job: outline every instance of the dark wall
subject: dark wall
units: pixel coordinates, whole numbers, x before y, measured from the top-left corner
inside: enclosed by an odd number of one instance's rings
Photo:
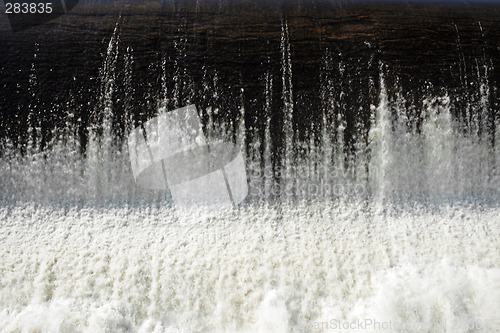
[[[11,32],[5,16],[0,16],[0,138],[9,138],[22,150],[30,139],[43,149],[59,133],[71,131],[81,140],[84,152],[89,131],[101,132],[105,105],[112,105],[113,130],[117,138],[156,113],[161,100],[167,98],[168,109],[195,102],[202,110],[209,106],[221,109],[215,117],[236,127],[241,107],[245,108],[245,122],[250,137],[262,135],[266,119],[270,116],[273,132],[281,134],[288,112],[285,107],[287,80],[291,79],[294,105],[292,123],[299,139],[318,132],[323,112],[334,126],[339,113],[347,120],[346,140],[354,144],[354,132],[369,128],[370,104],[377,104],[381,67],[390,95],[402,90],[417,127],[421,101],[427,94],[442,94],[445,90],[451,95],[456,116],[463,117],[463,111],[486,80],[491,89],[490,118],[498,117],[497,87],[500,80],[500,6],[489,5],[379,4],[332,2],[284,3],[243,1],[223,2],[192,2],[134,3],[99,5],[88,3],[49,23],[17,33]],[[289,45],[292,73],[290,78],[283,67],[283,45]],[[274,146],[279,152],[282,136],[273,134]],[[331,109],[325,104],[325,96],[330,96],[335,108]],[[107,52],[113,34],[118,41]],[[112,87],[113,92],[107,102],[105,95]],[[288,25],[288,42],[284,29]],[[266,110],[266,99],[271,102]]]

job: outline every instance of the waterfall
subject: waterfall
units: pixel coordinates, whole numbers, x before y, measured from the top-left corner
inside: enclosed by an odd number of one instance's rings
[[[285,144],[284,151],[284,157],[283,161],[285,182],[293,182],[294,176],[295,176],[294,167],[293,156],[295,141],[295,134],[293,122],[294,121],[293,112],[293,95],[292,72],[292,67],[290,41],[288,23],[285,19],[282,18],[281,25],[281,60],[282,82],[283,109],[284,119],[283,118],[284,139]],[[284,191],[282,187],[282,194],[286,195]]]
[[[92,18],[77,13],[54,25],[63,36],[49,41],[35,31],[0,38],[8,59],[0,68],[0,332],[86,333],[103,332],[177,333],[194,332],[317,333],[372,330],[405,332],[498,332],[499,286],[500,148],[498,86],[498,50],[491,48],[500,31],[492,18],[467,19],[454,12],[426,17],[437,25],[420,29],[428,12],[415,8],[417,16],[359,5],[351,12],[346,1],[334,2],[336,10],[322,12],[323,4],[236,4],[220,0],[213,3],[198,1],[186,3],[125,4],[118,17],[105,11]],[[174,132],[173,126],[159,126],[161,116],[189,104],[197,126],[194,134],[210,143],[223,140],[240,149],[250,192],[241,204],[227,207],[177,206],[166,189],[143,189],[135,181],[136,165],[144,161],[137,156],[133,165],[128,140],[135,129],[144,136],[135,146],[169,134],[172,143],[189,131],[187,116],[177,121],[184,131]],[[85,33],[77,34],[69,22],[87,20],[103,21],[100,31],[89,22]],[[88,54],[79,58],[72,33],[90,49]],[[177,169],[192,168],[203,162],[193,158]],[[397,30],[402,21],[416,31]],[[192,186],[186,193],[202,192],[201,187]],[[224,168],[225,189],[232,188]],[[436,44],[420,51],[427,39]],[[158,139],[157,151],[169,146]],[[168,178],[162,161],[162,183]],[[53,52],[53,45],[70,46]],[[216,188],[208,187],[209,195],[216,196]],[[174,156],[181,159],[189,149]]]

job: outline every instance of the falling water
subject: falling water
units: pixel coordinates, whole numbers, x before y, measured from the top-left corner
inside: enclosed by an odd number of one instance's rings
[[[285,175],[285,179],[289,181],[294,181],[295,172],[294,171],[294,166],[292,160],[295,141],[294,135],[293,116],[293,96],[292,73],[292,69],[290,43],[289,37],[288,24],[286,20],[282,18],[281,29],[281,58],[282,80],[283,111],[284,117],[283,123],[285,148],[284,163]]]
[[[135,185],[126,145],[126,135],[146,118],[196,100],[193,76],[183,65],[188,36],[174,39],[174,54],[160,54],[158,64],[141,65],[158,68],[160,86],[154,111],[133,112],[137,55],[135,48],[122,41],[120,17],[108,42],[100,73],[100,93],[85,149],[69,122],[44,145],[38,136],[36,93],[38,70],[34,62],[28,79],[34,102],[30,106],[28,143],[24,154],[3,138],[0,162],[0,255],[0,332],[329,332],[339,325],[369,319],[384,323],[399,323],[397,332],[498,332],[499,284],[500,278],[498,245],[500,204],[500,120],[491,113],[493,88],[489,79],[494,66],[486,55],[473,64],[466,62],[456,24],[460,77],[468,92],[464,98],[455,91],[429,91],[412,105],[406,98],[413,93],[399,84],[398,74],[382,61],[372,63],[378,74],[368,80],[369,90],[376,93],[373,100],[363,107],[370,112],[368,128],[360,118],[350,127],[349,91],[339,91],[335,80],[349,80],[345,55],[325,46],[318,72],[320,116],[305,133],[299,133],[294,86],[293,30],[286,18],[281,19],[279,50],[270,51],[261,78],[261,127],[251,123],[244,87],[240,87],[228,98],[217,68],[202,67],[202,104],[198,110],[209,140],[234,139],[245,152],[250,195],[240,207],[215,214],[201,207],[173,208],[163,192],[140,189]],[[465,98],[468,109],[456,111],[451,100]],[[280,71],[272,71],[270,58],[279,53]],[[238,107],[230,116],[226,111],[227,98]],[[276,124],[273,112],[281,112],[283,123]],[[476,79],[467,75],[475,65]],[[118,101],[122,88],[127,99]]]

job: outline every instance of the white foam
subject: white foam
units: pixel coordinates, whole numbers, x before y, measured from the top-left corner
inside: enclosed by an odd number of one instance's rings
[[[320,202],[275,206],[253,206],[214,215],[201,210],[173,212],[166,208],[86,208],[65,210],[48,206],[29,205],[0,208],[0,283],[0,332],[339,332],[324,323],[353,322],[370,319],[383,323],[391,321],[409,325],[398,332],[467,332],[467,325],[478,325],[476,332],[498,332],[496,309],[500,308],[500,255],[499,251],[500,213],[499,207],[479,207],[449,205],[434,209],[418,206],[406,210],[387,209],[385,215],[379,215],[376,207],[359,203],[333,203]]]

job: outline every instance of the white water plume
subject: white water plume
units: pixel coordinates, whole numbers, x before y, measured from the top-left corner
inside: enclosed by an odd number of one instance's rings
[[[421,119],[412,119],[401,86],[388,86],[386,68],[381,66],[377,104],[367,105],[372,117],[365,139],[360,129],[358,145],[350,153],[345,139],[347,114],[332,88],[334,66],[328,49],[324,61],[325,75],[321,77],[322,123],[300,143],[293,132],[292,114],[287,113],[287,125],[276,130],[271,121],[274,86],[271,70],[264,75],[263,135],[245,129],[245,108],[239,109],[240,130],[251,153],[246,158],[251,195],[241,207],[213,212],[200,207],[172,208],[163,192],[140,190],[134,182],[126,146],[113,142],[111,116],[118,50],[125,50],[125,90],[133,74],[133,49],[120,47],[116,30],[104,62],[102,107],[106,114],[102,136],[90,135],[85,156],[81,154],[78,139],[58,135],[47,149],[39,149],[33,141],[33,150],[21,155],[10,141],[3,141],[0,162],[0,332],[142,332],[188,333],[197,332],[306,332],[365,331],[368,323],[378,322],[382,332],[498,332],[500,300],[499,238],[500,232],[500,132],[487,130],[490,93],[487,67],[478,66],[479,89],[470,93],[467,113],[482,115],[472,126],[455,116],[450,102],[456,97],[452,91],[427,96],[411,107],[421,110]],[[282,22],[282,73],[284,108],[291,113],[293,108],[292,71],[288,25]],[[164,63],[162,93],[157,112],[165,111],[169,93],[175,104],[181,103],[180,91],[185,71],[176,63],[174,92],[167,91]],[[206,133],[209,140],[226,133],[232,124],[218,127],[215,119],[220,109],[208,107],[198,112],[207,116]],[[221,99],[216,69],[212,78],[204,67],[204,90],[215,100]],[[275,161],[273,137],[284,135],[287,162]],[[302,154],[290,154],[294,147]]]

